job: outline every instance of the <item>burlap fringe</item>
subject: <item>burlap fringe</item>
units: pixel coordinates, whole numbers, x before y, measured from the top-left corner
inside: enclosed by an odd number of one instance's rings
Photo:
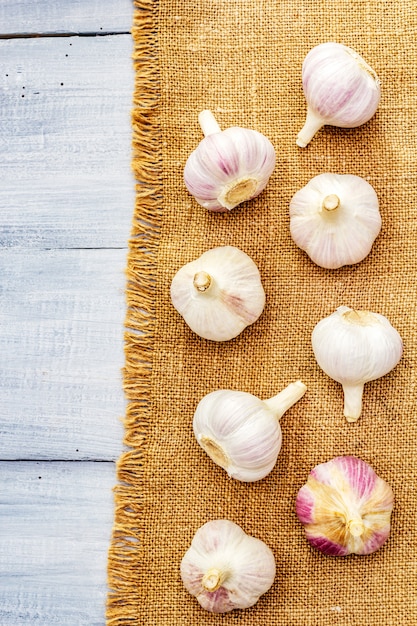
[[[107,602],[106,623],[111,626],[138,623],[140,611],[135,571],[140,567],[141,553],[141,530],[139,522],[141,511],[141,469],[144,458],[144,444],[150,411],[149,396],[154,328],[154,280],[159,233],[159,214],[161,203],[161,152],[159,128],[159,83],[157,59],[157,38],[156,27],[158,6],[156,0],[135,0],[132,36],[134,41],[133,60],[135,71],[134,109],[132,115],[133,137],[133,151],[132,166],[137,182],[135,211],[127,265],[127,308],[125,342],[124,388],[128,403],[125,421],[125,443],[130,449],[119,458],[117,466],[117,475],[119,483],[115,489],[115,518],[108,558],[108,582],[109,592]]]

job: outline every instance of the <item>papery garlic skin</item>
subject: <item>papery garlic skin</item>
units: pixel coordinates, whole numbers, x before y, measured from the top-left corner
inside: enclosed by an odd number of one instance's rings
[[[346,174],[323,173],[313,178],[293,196],[289,206],[291,236],[295,243],[318,265],[327,269],[335,269],[360,262],[370,253],[373,244],[381,229],[382,224],[377,194],[372,186],[364,179],[358,176]]]
[[[261,540],[246,534],[240,526],[228,520],[221,519],[208,522],[198,529],[188,550],[183,557],[180,568],[181,577],[186,588],[198,601],[205,610],[215,613],[222,613],[237,609],[244,609],[253,606],[263,594],[267,592],[273,584],[276,571],[275,558],[270,548]]]
[[[206,136],[188,158],[184,170],[184,181],[188,190],[202,206],[211,211],[225,212],[234,208],[241,203],[257,196],[264,190],[274,169],[276,157],[273,145],[264,135],[255,130],[238,127],[230,127],[222,132],[210,111],[202,111],[199,117],[200,124]]]
[[[288,386],[273,398],[263,401],[249,393],[230,390],[216,390],[204,396],[197,406],[193,420],[193,429],[197,441],[214,462],[225,470],[230,477],[245,482],[252,482],[260,480],[269,474],[275,466],[282,442],[282,433],[279,421],[280,417],[304,395],[306,387],[300,380]]]
[[[334,313],[318,322],[312,333],[312,346],[318,364],[325,373],[333,379],[342,384],[344,395],[344,414],[348,422],[354,422],[360,417],[362,409],[362,397],[365,383],[379,378],[390,372],[397,364],[401,358],[403,351],[403,343],[400,335],[385,316],[368,311],[356,310],[341,305]]]
[[[220,246],[207,251],[198,258],[182,267],[173,278],[170,290],[172,303],[194,333],[206,339],[217,341],[227,341],[237,336],[248,326],[254,323],[260,317],[265,305],[265,293],[262,285],[259,271],[253,260],[244,252],[233,246]]]
[[[296,512],[299,519],[304,526],[307,539],[313,547],[328,555],[337,556],[345,556],[349,554],[367,555],[379,549],[388,538],[390,531],[390,519],[394,501],[394,496],[391,488],[385,481],[378,477],[372,468],[362,460],[352,456],[340,456],[317,466],[310,472],[307,482],[299,491],[296,500]]]
[[[352,128],[362,125],[371,119],[376,112],[380,99],[380,81],[375,72],[358,53],[348,46],[333,42],[326,42],[311,49],[304,59],[302,70],[302,76],[303,88],[308,107],[305,125],[298,135],[296,144],[300,147],[306,147],[314,136],[323,125],[330,125],[345,128]]]

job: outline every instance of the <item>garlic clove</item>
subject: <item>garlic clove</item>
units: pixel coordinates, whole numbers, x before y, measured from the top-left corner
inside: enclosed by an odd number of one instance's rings
[[[306,387],[300,380],[290,384],[274,397],[264,401],[249,393],[230,390],[217,390],[208,394],[201,399],[196,409],[193,420],[193,428],[196,440],[214,462],[225,470],[230,477],[245,482],[252,482],[260,480],[269,474],[275,466],[282,442],[282,434],[279,422],[280,417],[304,395]]]
[[[270,141],[258,131],[237,127],[232,127],[222,131],[210,110],[200,112],[199,121],[205,137],[187,159],[184,171],[184,181],[188,190],[195,198],[199,204],[211,211],[226,211],[231,210],[243,202],[258,196],[266,186],[275,166],[275,151]]]
[[[296,142],[299,147],[306,147],[318,131],[324,124],[345,128],[354,128],[367,122],[375,113],[380,101],[380,81],[375,72],[358,53],[348,46],[333,42],[326,42],[312,48],[305,57],[302,68],[302,76],[303,88],[307,104],[307,114],[305,124],[298,136]]]
[[[307,482],[299,491],[296,500],[296,514],[305,528],[306,537],[312,546],[328,555],[337,556],[345,556],[349,554],[367,555],[379,549],[388,538],[390,531],[390,518],[394,501],[392,489],[385,481],[378,477],[372,468],[362,460],[352,456],[340,456],[317,466],[310,472]]]
[[[301,189],[294,194],[289,206],[290,224],[290,231],[293,241],[318,265],[327,269],[335,269],[360,262],[370,253],[373,244],[381,229],[381,219],[377,194],[372,186],[361,177],[348,174],[323,173],[314,177]]]
[[[265,305],[265,294],[257,266],[247,254],[234,246],[221,246],[207,251],[198,258],[182,267],[175,275],[172,281],[170,291],[172,303],[193,332],[206,339],[217,341],[227,341],[237,336],[248,326],[254,323],[260,317]]]
[[[240,526],[228,520],[222,519],[209,521],[197,530],[189,548],[181,561],[180,570],[182,580],[189,593],[194,596],[205,610],[215,613],[222,613],[237,609],[244,609],[253,606],[263,594],[267,592],[273,584],[276,571],[275,558],[270,548],[261,540],[246,534]]]
[[[349,422],[357,421],[362,411],[362,399],[364,383],[375,380],[389,373],[397,364],[402,356],[403,348],[402,340],[397,330],[392,326],[387,318],[380,314],[362,310],[355,310],[345,306],[340,306],[334,313],[318,322],[312,333],[312,346],[317,363],[325,373],[333,379],[342,384],[344,393],[344,414]]]

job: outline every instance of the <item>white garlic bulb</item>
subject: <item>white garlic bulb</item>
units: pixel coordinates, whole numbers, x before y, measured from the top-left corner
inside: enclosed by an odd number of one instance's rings
[[[333,42],[327,42],[316,46],[310,50],[303,62],[302,73],[303,88],[307,103],[307,114],[305,124],[298,136],[296,144],[300,147],[305,147],[323,125],[328,125],[345,128],[354,128],[367,122],[375,113],[380,100],[380,81],[375,72],[357,52],[347,46]]]
[[[203,338],[215,341],[226,341],[235,337],[259,318],[265,306],[265,294],[257,266],[247,254],[234,246],[220,246],[207,251],[198,258],[182,267],[173,278],[171,285],[171,299],[174,306],[194,332]]]
[[[228,520],[222,519],[208,522],[198,529],[188,550],[181,561],[180,570],[182,580],[189,593],[194,596],[205,610],[215,613],[222,613],[237,609],[244,609],[253,606],[263,594],[267,592],[273,584],[276,571],[275,558],[270,548],[261,540],[246,534],[240,526]]]
[[[268,475],[275,466],[282,442],[282,434],[279,422],[280,417],[304,395],[306,387],[300,380],[289,385],[274,397],[263,401],[249,393],[230,390],[218,390],[205,395],[198,405],[194,415],[193,424],[194,433],[197,441],[215,463],[227,471],[229,476],[244,482],[258,481]]]
[[[315,263],[324,268],[333,269],[360,262],[368,255],[381,228],[381,219],[378,198],[374,189],[367,181],[357,175],[325,173],[314,177],[294,195],[290,203],[290,232],[294,241]]]
[[[199,114],[199,122],[205,137],[187,159],[184,171],[184,181],[188,190],[202,206],[209,210],[222,212],[235,208],[238,204],[258,196],[266,186],[275,166],[275,151],[271,142],[260,132],[239,127],[230,127],[222,132],[211,111],[204,110]]]
[[[384,315],[363,310],[354,310],[346,306],[341,306],[334,313],[318,322],[312,333],[312,346],[318,364],[325,373],[333,379],[342,384],[344,395],[344,414],[348,422],[355,422],[361,416],[363,391],[365,383],[379,378],[391,371],[397,364],[402,356],[403,348],[402,338]]]

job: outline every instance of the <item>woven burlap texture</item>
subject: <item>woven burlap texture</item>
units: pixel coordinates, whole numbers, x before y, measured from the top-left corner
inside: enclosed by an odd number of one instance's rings
[[[126,366],[124,376],[128,405],[125,423],[127,452],[119,460],[114,531],[109,556],[108,625],[185,626],[191,625],[380,626],[417,624],[417,511],[416,328],[417,236],[416,203],[417,181],[416,120],[417,22],[415,0],[346,1],[198,0],[136,1],[133,32],[136,79],[133,121],[134,168],[138,183],[127,274]],[[392,486],[396,498],[390,538],[380,550],[367,557],[330,558],[309,547],[295,513],[295,496],[314,465],[348,453],[364,459]],[[195,407],[204,394],[219,388],[244,390],[266,399],[300,378],[309,388],[303,399],[282,417],[283,445],[276,467],[265,480],[249,484],[231,480],[197,445],[191,427]],[[316,266],[290,239],[288,206],[292,195],[315,175],[325,172],[358,174],[371,183],[379,196],[383,227],[368,257],[357,265],[331,271]],[[176,270],[208,249],[220,245],[235,245],[250,255],[258,265],[268,300],[262,317],[232,342],[208,342],[192,333],[170,303],[169,287]],[[215,518],[228,518],[268,544],[276,556],[277,574],[273,587],[250,609],[218,616],[204,611],[182,585],[178,566],[198,527]],[[222,128],[235,125],[256,129],[269,137],[277,151],[276,168],[265,191],[256,199],[222,215],[206,211],[188,194],[182,178],[185,161],[202,137],[197,118],[202,109],[212,110]],[[366,385],[362,417],[351,425],[343,417],[342,387],[324,374],[316,364],[310,343],[313,325],[341,305],[383,313],[399,331],[404,341],[404,354],[398,366],[386,377]],[[363,55],[381,78],[382,98],[376,115],[365,126],[349,130],[324,127],[305,150],[295,146],[296,137],[304,122],[306,106],[301,83],[301,62],[312,47],[327,40],[344,43]]]

